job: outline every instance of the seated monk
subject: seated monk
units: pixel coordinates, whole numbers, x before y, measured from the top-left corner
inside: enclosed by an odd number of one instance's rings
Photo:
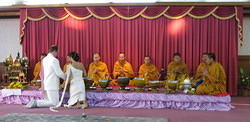
[[[167,79],[170,80],[179,80],[179,82],[183,82],[186,77],[188,77],[188,68],[186,64],[181,60],[181,54],[179,53],[175,53],[173,56],[173,60],[175,61],[170,62],[170,63],[167,67]]]
[[[131,78],[134,77],[134,74],[132,66],[129,62],[127,62],[125,58],[125,54],[124,53],[120,53],[119,56],[119,61],[116,61],[114,65],[113,74],[114,78],[117,79],[119,77],[127,77]],[[118,85],[113,83],[115,83],[116,82],[112,82],[113,84],[114,85]]]
[[[40,61],[35,64],[35,67],[33,72],[34,78],[33,80],[37,80],[41,78],[40,77],[39,75],[41,70],[41,62],[44,57],[46,57],[46,54],[44,53],[43,52],[40,56]]]
[[[202,61],[197,68],[196,73],[194,79],[198,81],[199,80],[205,80],[201,78],[204,78],[202,77],[203,75],[203,70],[205,66],[206,68],[207,63],[206,65],[205,61],[208,56],[208,53],[203,53],[202,56],[202,60],[201,58]]]
[[[139,69],[139,77],[143,78],[147,81],[154,80],[158,80],[159,74],[157,67],[151,63],[151,58],[152,57],[146,56],[144,58],[144,64],[141,65]]]
[[[211,53],[210,52],[207,56],[207,57],[205,60],[206,65],[200,70],[202,70],[202,74],[200,78],[201,81],[200,85],[197,86],[196,91],[197,94],[212,95],[216,95],[226,93],[226,75],[223,66],[219,63],[215,61],[215,55]]]
[[[99,83],[99,80],[104,80],[109,79],[109,75],[107,66],[104,62],[100,61],[101,57],[100,57],[99,53],[94,53],[93,55],[93,59],[94,61],[89,65],[88,76],[88,77],[92,78],[96,85],[97,84]]]

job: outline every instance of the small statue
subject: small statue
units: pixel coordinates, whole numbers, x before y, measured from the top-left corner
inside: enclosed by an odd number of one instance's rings
[[[6,58],[6,63],[7,61],[9,65],[12,65],[13,63],[13,59],[11,55],[10,56]]]

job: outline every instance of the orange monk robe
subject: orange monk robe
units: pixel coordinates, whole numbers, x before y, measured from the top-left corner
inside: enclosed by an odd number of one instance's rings
[[[167,68],[168,75],[167,78],[169,80],[184,80],[185,78],[188,74],[188,69],[187,65],[183,62],[177,62],[174,61],[170,62],[170,63]]]
[[[119,62],[121,61],[116,61],[114,66],[113,73],[114,78],[123,77],[130,77],[128,78],[134,77],[134,74],[132,66],[129,62],[125,61],[124,63]],[[111,82],[111,86],[119,85],[114,81],[114,80]],[[131,83],[130,81],[129,85],[133,85],[132,81]],[[119,71],[123,71],[122,73]]]
[[[114,66],[113,73],[114,78],[121,77],[133,77],[134,75],[133,69],[131,64],[130,63],[126,61],[123,63],[122,63],[118,61],[116,61]],[[122,73],[119,71],[123,71]]]
[[[216,62],[211,63],[213,64],[207,65],[206,64],[206,68],[208,72],[208,75],[204,76],[204,80],[196,89],[196,93],[199,94],[214,95],[226,93],[226,75],[223,67],[220,63]]]
[[[35,64],[34,72],[33,70],[34,79],[32,80],[36,80],[40,79],[39,75],[41,70],[41,61],[40,61]]]
[[[155,65],[151,64],[142,64],[139,69],[139,77],[146,79],[147,81],[152,80],[158,80],[159,74],[158,70]]]
[[[93,62],[89,65],[88,76],[88,77],[92,78],[95,83],[98,84],[99,80],[105,80],[109,78],[109,74],[107,66],[104,62],[99,61],[97,62]],[[98,70],[98,72],[94,73],[93,72],[94,70]]]
[[[204,80],[203,73],[203,69],[206,68],[207,64],[203,62],[202,63],[201,62],[197,68],[196,72],[195,77],[194,79],[198,81],[199,80]]]

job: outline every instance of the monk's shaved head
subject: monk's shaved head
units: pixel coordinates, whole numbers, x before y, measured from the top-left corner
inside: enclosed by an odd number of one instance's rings
[[[177,52],[178,53],[174,53],[173,58],[174,61],[176,62],[180,62],[181,60],[181,54]]]
[[[149,56],[145,56],[144,59],[151,59],[151,57]]]
[[[119,61],[125,61],[125,53],[120,53],[119,56]]]
[[[209,53],[203,53],[202,56],[202,61],[205,62],[205,61],[208,57]]]
[[[144,63],[146,64],[150,64],[151,62],[151,57],[149,56],[145,56],[144,59]]]
[[[98,53],[93,53],[93,56],[97,55],[100,56],[100,54]]]
[[[119,57],[121,55],[125,56],[125,53],[121,52],[123,53],[119,53]]]

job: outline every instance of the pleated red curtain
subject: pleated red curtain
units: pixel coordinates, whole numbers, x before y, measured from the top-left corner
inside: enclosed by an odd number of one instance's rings
[[[127,20],[118,16],[114,16],[110,19],[102,20],[95,17],[91,17],[85,20],[78,20],[70,16],[64,19],[56,21],[46,17],[38,21],[27,20],[24,24],[22,42],[24,55],[29,57],[30,61],[30,67],[34,66],[35,62],[39,60],[39,53],[48,52],[49,46],[53,44],[58,45],[59,49],[59,58],[62,64],[64,64],[67,53],[74,51],[78,52],[81,56],[81,60],[87,68],[92,60],[92,55],[94,52],[98,52],[102,55],[102,60],[107,63],[110,72],[112,72],[114,63],[118,58],[119,52],[125,52],[128,61],[132,63],[134,71],[138,71],[139,67],[143,62],[143,57],[147,55],[152,57],[154,63],[159,68],[166,68],[167,64],[172,60],[172,54],[179,51],[182,55],[184,60],[188,65],[191,74],[194,74],[197,67],[200,62],[202,53],[207,52],[216,53],[217,59],[224,67],[228,77],[228,91],[233,95],[237,95],[237,78],[238,30],[239,30],[237,21],[234,17],[226,20],[221,20],[212,16],[201,19],[194,18],[190,16],[185,16],[179,19],[169,19],[163,16],[151,20],[140,16],[134,19]],[[27,13],[26,9],[21,9],[21,17],[25,18],[26,15],[44,17],[44,12],[33,12],[37,14]],[[67,14],[56,14],[59,13],[65,13],[63,12],[57,12],[53,13],[53,9],[50,10],[46,9],[46,11],[53,14],[53,17],[62,17]],[[83,11],[74,11],[79,13],[82,17],[90,15],[85,12],[80,14]],[[171,14],[184,14],[181,12],[175,11]],[[109,12],[104,12],[105,16],[111,15]],[[152,15],[151,11],[146,11]],[[163,11],[163,8],[157,8]],[[135,8],[135,13],[138,13]],[[195,14],[199,14],[193,11],[192,11]],[[170,9],[169,14],[172,13]],[[221,9],[222,11],[227,9]],[[155,13],[160,13],[156,11]],[[138,9],[142,10],[143,8]]]

